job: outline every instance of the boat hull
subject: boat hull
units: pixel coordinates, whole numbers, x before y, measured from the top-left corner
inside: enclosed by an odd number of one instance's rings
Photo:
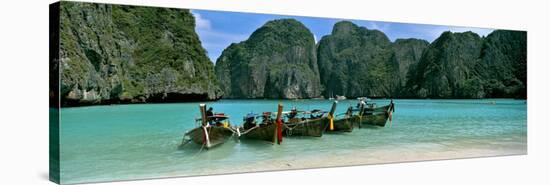
[[[260,124],[259,126],[251,128],[248,130],[242,131],[242,135],[238,138],[242,139],[259,140],[260,140],[272,142],[276,142],[276,131],[277,127],[276,124],[272,123],[273,124]]]
[[[353,116],[348,118],[337,119],[333,121],[334,126],[333,130],[330,130],[330,126],[329,125],[326,129],[327,132],[352,132],[354,124],[360,118],[357,116]]]
[[[365,108],[367,112],[376,112],[374,113],[378,112],[379,113],[384,112],[388,112],[391,106],[392,105],[387,105],[385,106],[373,108]]]
[[[382,112],[384,113],[381,113],[369,115],[362,116],[361,120],[356,121],[363,125],[368,125],[384,127],[386,124],[389,117],[389,114],[386,112]]]
[[[359,119],[358,123],[362,125],[368,125],[384,127],[386,125],[388,118],[390,118],[391,114],[394,110],[394,106],[393,101],[388,105],[374,108],[366,108],[362,115],[361,119]]]
[[[207,143],[205,135],[204,129],[202,126],[193,129],[186,133],[184,137],[188,137],[188,139],[194,143],[199,145],[203,145],[207,148],[211,148],[219,145],[223,143],[228,139],[235,133],[228,127],[216,126],[205,127],[208,133],[209,145],[207,145]]]
[[[318,119],[312,119],[314,120],[309,119],[298,121],[292,121],[292,120],[289,122],[284,124],[283,135],[288,137],[289,136],[306,136],[321,137],[323,134],[325,130],[328,125],[328,119],[326,118],[320,118]]]

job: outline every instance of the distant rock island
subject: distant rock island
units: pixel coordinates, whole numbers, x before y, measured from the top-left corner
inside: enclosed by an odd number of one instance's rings
[[[523,31],[496,30],[483,38],[472,32],[457,33],[445,32],[431,43],[415,38],[397,39],[393,42],[381,31],[358,26],[349,21],[337,22],[329,35],[323,36],[317,44],[313,35],[305,25],[294,19],[270,20],[251,34],[247,40],[229,45],[214,64],[208,57],[195,30],[195,19],[189,10],[70,2],[61,2],[60,40],[61,106],[70,106],[125,103],[174,102],[216,100],[222,98],[248,98],[293,99],[326,97],[342,95],[352,98],[357,97],[390,98],[526,98],[527,76],[527,33]]]

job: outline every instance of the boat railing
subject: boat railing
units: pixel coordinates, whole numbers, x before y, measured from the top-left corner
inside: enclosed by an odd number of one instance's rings
[[[225,126],[223,127],[228,127],[231,125],[230,121],[229,116],[228,116],[224,114],[223,116],[219,114],[215,114],[212,116],[208,116],[207,118],[208,126],[211,126],[216,123],[221,123]],[[195,120],[195,125],[198,126],[202,126],[202,118],[200,117],[196,117]]]

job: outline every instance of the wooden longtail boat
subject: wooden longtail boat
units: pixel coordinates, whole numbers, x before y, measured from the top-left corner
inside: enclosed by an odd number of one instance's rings
[[[332,130],[329,128],[326,129],[326,131],[331,132],[349,132],[353,131],[354,125],[359,122],[360,116],[360,115],[352,113],[354,112],[352,107],[349,107],[347,111],[344,114],[342,118],[335,118],[334,121],[334,127]]]
[[[257,116],[253,114],[251,115],[247,115],[244,119],[243,127],[239,128],[241,134],[239,138],[246,139],[251,139],[268,141],[274,143],[280,144],[282,141],[282,122],[281,118],[282,114],[283,106],[279,103],[277,113],[275,119],[272,118],[272,112],[264,112],[261,116]],[[256,123],[257,118],[263,119],[261,123]]]
[[[359,122],[359,123],[363,125],[371,125],[384,127],[386,125],[388,118],[391,122],[393,112],[395,111],[393,100],[391,100],[390,104],[385,106],[379,107],[368,107],[364,109],[365,110],[361,112],[362,114],[361,118]]]
[[[288,119],[283,125],[283,136],[308,136],[321,137],[325,130],[329,127],[334,127],[334,125],[330,123],[333,118],[334,112],[336,109],[337,102],[335,101],[333,104],[330,112],[324,112],[320,110],[315,110],[307,112],[305,111],[298,111],[294,109],[288,113],[286,113]]]
[[[206,116],[206,104],[200,104],[201,118],[196,119],[196,122],[201,125],[185,133],[182,143],[180,147],[187,144],[187,143],[192,142],[196,144],[201,145],[207,149],[217,146],[223,143],[237,132],[239,131],[232,128],[228,121],[229,117],[222,113],[218,113],[211,116]]]

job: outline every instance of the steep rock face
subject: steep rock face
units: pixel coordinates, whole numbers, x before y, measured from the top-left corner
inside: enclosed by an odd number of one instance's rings
[[[195,25],[194,18],[188,10],[117,5],[95,4],[75,2],[61,2],[60,49],[61,97],[63,106],[114,103],[147,102],[165,102],[211,100],[220,98],[222,94],[213,72],[213,66],[206,55],[194,30]]]
[[[375,97],[390,97],[397,95],[399,83],[399,66],[398,61],[392,49],[392,44],[385,34],[377,30],[369,30],[366,28],[358,26],[348,21],[342,21],[335,24],[331,35],[325,36],[321,39],[318,45],[318,62],[321,82],[324,87],[323,96],[340,95],[344,95],[350,97],[358,97],[362,96]]]
[[[484,88],[488,97],[503,98],[526,98],[527,76],[527,33],[522,31],[495,30],[486,37],[481,52],[481,63],[479,67],[483,69],[480,73],[485,82]]]
[[[413,67],[412,75],[408,79],[407,86],[414,97],[425,98],[480,98],[485,97],[485,93],[483,89],[483,79],[480,78],[479,73],[481,69],[475,67],[480,64],[481,60],[479,59],[483,41],[478,35],[472,32],[457,33],[445,32],[426,49],[418,64]]]
[[[407,75],[411,67],[417,64],[420,60],[423,52],[430,43],[424,40],[411,38],[412,39],[396,39],[393,45],[393,49],[395,54],[395,58],[399,66],[400,86],[405,87],[407,79]]]
[[[284,98],[288,99],[299,98],[310,98],[320,96],[320,89],[319,74],[316,62],[316,48],[314,38],[311,32],[301,23],[293,19],[282,19],[270,21],[258,29],[245,41],[231,45],[223,51],[221,56],[217,60],[215,68],[221,87],[225,94],[224,98]]]
[[[526,98],[527,52],[527,37],[526,32],[518,31],[495,30],[485,38],[481,38],[476,34],[471,32],[457,33],[445,32],[429,46],[422,56],[419,63],[410,67],[409,78],[407,82],[407,88],[413,97],[426,98]]]

